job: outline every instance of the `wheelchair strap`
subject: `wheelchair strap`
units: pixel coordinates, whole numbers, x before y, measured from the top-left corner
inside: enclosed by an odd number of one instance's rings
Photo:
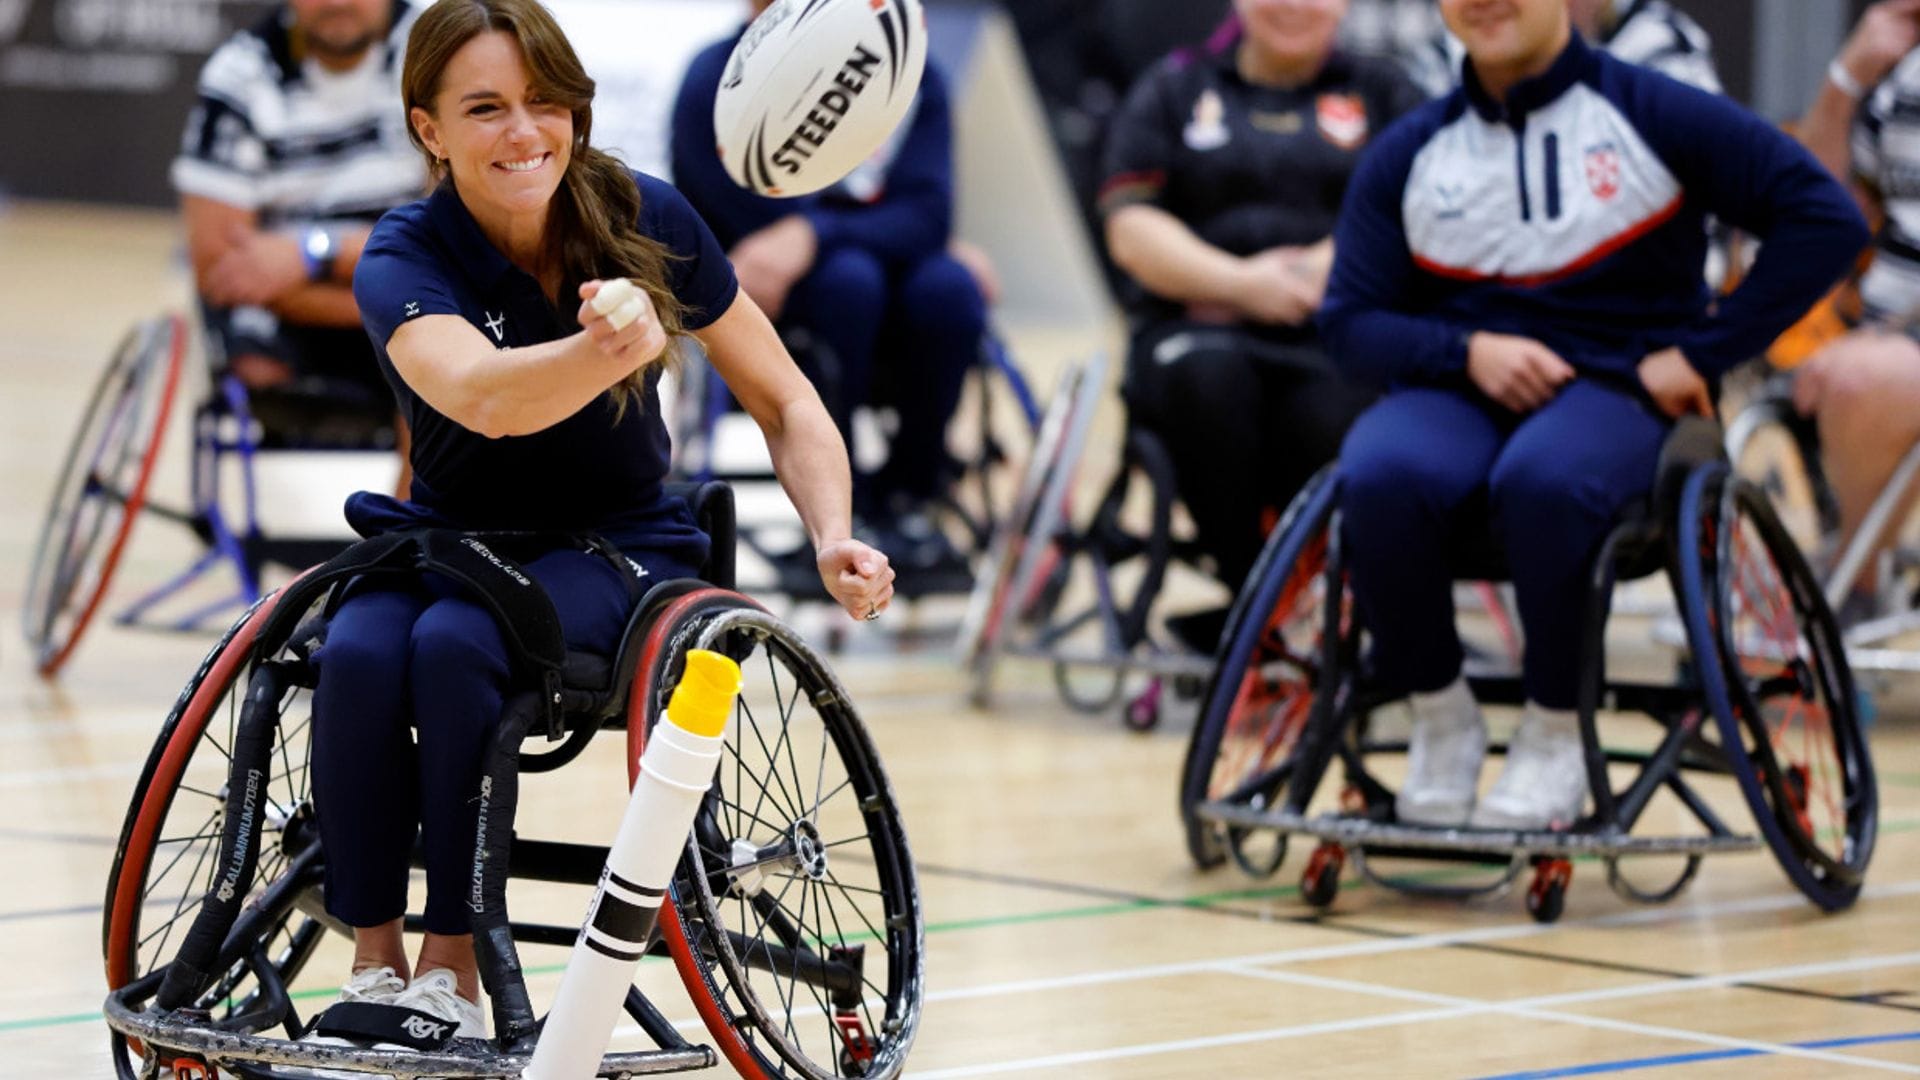
[[[558,615],[543,588],[515,564],[493,551],[484,535],[427,530],[420,534],[420,569],[440,573],[466,584],[492,609],[509,644],[537,674],[549,734],[557,738],[561,727],[562,685],[566,648]]]
[[[457,1027],[454,1023],[433,1014],[396,1005],[361,1002],[342,1002],[330,1006],[315,1019],[311,1030],[320,1034],[371,1044],[392,1044],[423,1052],[437,1051],[445,1047],[454,1036]]]
[[[317,596],[337,583],[372,574],[435,572],[459,582],[492,612],[511,650],[537,678],[548,733],[557,738],[562,728],[562,685],[566,648],[559,618],[544,590],[515,563],[494,551],[494,544],[528,541],[530,534],[487,534],[438,529],[402,530],[357,543],[287,587],[259,635],[258,656],[277,650],[296,630],[296,621]],[[633,577],[623,558],[620,564],[623,583]]]

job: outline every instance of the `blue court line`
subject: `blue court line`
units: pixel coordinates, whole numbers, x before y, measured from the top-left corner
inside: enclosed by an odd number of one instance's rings
[[[1547,1080],[1551,1078],[1583,1076],[1768,1055],[1768,1051],[1746,1048],[1725,1049],[1597,1063],[1554,1069],[1511,1073],[1481,1078],[1481,1080]],[[1920,1041],[1920,1030],[1886,1035],[1852,1037],[1782,1044],[1799,1049],[1829,1049],[1913,1041]]]

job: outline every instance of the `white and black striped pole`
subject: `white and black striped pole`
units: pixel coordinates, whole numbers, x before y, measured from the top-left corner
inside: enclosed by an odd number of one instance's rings
[[[596,1075],[702,798],[710,788],[721,755],[725,729],[741,686],[741,671],[733,660],[713,652],[692,649],[663,719],[650,733],[634,788],[577,942],[525,1076],[526,1080],[590,1080]]]

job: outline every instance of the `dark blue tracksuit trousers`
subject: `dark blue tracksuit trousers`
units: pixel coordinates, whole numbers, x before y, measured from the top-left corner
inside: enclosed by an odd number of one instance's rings
[[[796,357],[819,390],[850,448],[853,409],[871,402],[895,406],[901,426],[892,441],[886,466],[863,496],[902,493],[922,500],[938,493],[945,458],[947,425],[956,409],[967,372],[977,360],[986,323],[986,305],[969,271],[943,251],[907,266],[891,266],[864,248],[844,247],[825,253],[811,272],[795,285],[781,321],[802,326],[829,347],[841,370],[831,374],[819,370],[815,357]]]
[[[372,927],[398,918],[406,912],[410,856],[418,833],[425,853],[427,883],[426,930],[443,935],[468,934],[467,879],[473,856],[478,779],[491,734],[513,685],[510,653],[490,610],[453,582],[430,574],[414,585],[362,582],[338,608],[318,657],[319,679],[314,696],[313,782],[326,865],[326,909],[352,927]],[[525,571],[549,593],[570,649],[610,655],[616,650],[631,612],[628,588],[608,561],[580,550],[558,550],[523,564]],[[694,576],[694,569],[630,552],[655,581]]]
[[[1376,671],[1388,687],[1409,692],[1437,691],[1459,675],[1464,656],[1455,623],[1447,548],[1451,539],[1488,522],[1508,561],[1525,635],[1524,682],[1529,699],[1547,708],[1572,709],[1576,702],[1587,577],[1598,548],[1626,505],[1650,490],[1668,422],[1648,401],[1584,377],[1564,387],[1545,407],[1521,418],[1469,390],[1422,388],[1395,390],[1360,417],[1344,443],[1341,458],[1343,536],[1362,619],[1373,636]]]

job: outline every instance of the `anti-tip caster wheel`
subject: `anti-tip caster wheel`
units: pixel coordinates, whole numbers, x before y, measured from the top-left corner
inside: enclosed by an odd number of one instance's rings
[[[1526,896],[1526,908],[1537,923],[1550,924],[1558,920],[1564,911],[1567,889],[1570,883],[1572,871],[1571,861],[1564,859],[1548,859],[1536,865],[1533,881]]]
[[[1340,845],[1330,842],[1322,842],[1313,852],[1301,879],[1301,894],[1306,903],[1320,911],[1330,907],[1337,897],[1340,885],[1340,877],[1346,858],[1344,850]]]

